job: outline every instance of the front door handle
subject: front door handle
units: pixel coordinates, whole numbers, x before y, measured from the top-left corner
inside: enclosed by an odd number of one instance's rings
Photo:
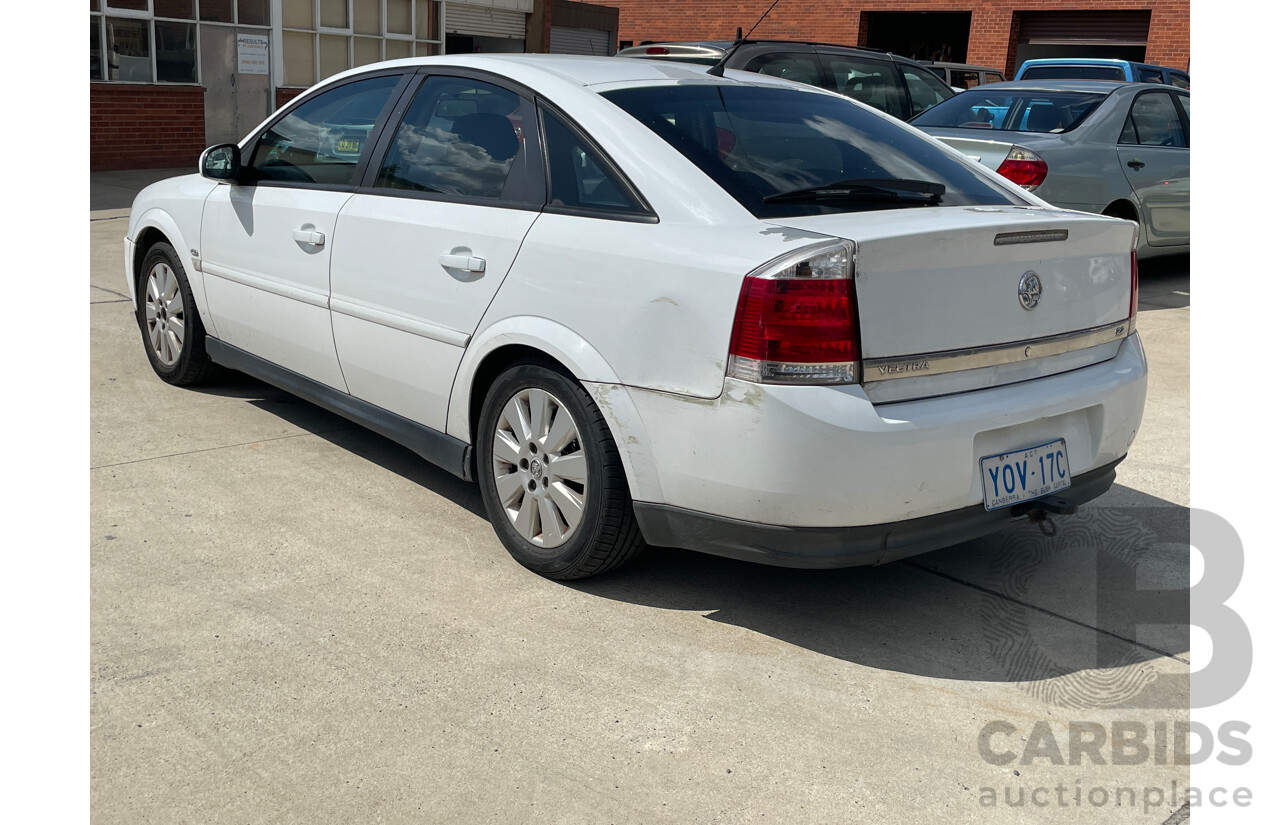
[[[1146,166],[1144,162],[1137,158],[1133,158],[1127,162],[1127,165],[1135,170],[1139,170]]]
[[[440,264],[446,268],[481,273],[485,271],[486,263],[485,259],[472,256],[449,254],[442,254],[439,259]]]
[[[325,243],[325,237],[324,233],[318,231],[301,228],[293,231],[292,236],[295,241],[304,244],[316,246],[323,246]]]

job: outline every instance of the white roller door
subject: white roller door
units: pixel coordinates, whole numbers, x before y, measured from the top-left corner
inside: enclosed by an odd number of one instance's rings
[[[526,12],[466,5],[452,0],[445,5],[445,30],[447,34],[496,37],[524,40],[526,34]]]
[[[610,48],[611,40],[609,32],[593,29],[552,26],[550,36],[550,51],[554,53],[605,56],[612,54]]]

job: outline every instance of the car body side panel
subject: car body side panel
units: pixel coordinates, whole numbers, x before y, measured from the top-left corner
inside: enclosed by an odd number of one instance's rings
[[[128,240],[136,243],[147,229],[154,228],[164,234],[179,255],[207,329],[216,333],[216,329],[206,311],[207,301],[203,274],[200,269],[200,223],[205,199],[219,184],[194,174],[161,181],[146,187],[137,197],[127,233]],[[129,294],[136,301],[136,282],[134,276],[134,259],[130,256],[125,263]],[[146,255],[146,249],[135,249],[135,256]]]
[[[543,213],[527,235],[515,263],[481,324],[481,329],[511,316],[528,315],[557,319],[580,334],[607,361],[621,383],[706,398],[719,396],[724,378],[731,327],[744,277],[752,270],[782,254],[829,238],[810,231],[764,225],[756,220],[712,227],[671,222],[643,223]],[[592,374],[586,380],[604,380]]]

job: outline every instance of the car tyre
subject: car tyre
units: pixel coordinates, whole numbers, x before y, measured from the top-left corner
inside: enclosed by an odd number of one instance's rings
[[[171,245],[160,241],[149,248],[144,258],[138,282],[136,306],[136,316],[149,362],[157,375],[166,382],[178,386],[192,386],[207,380],[215,367],[205,348],[205,331],[181,260]]]
[[[630,561],[643,547],[619,452],[599,409],[580,383],[547,364],[527,361],[515,364],[497,378],[484,399],[477,431],[478,476],[485,508],[499,538],[516,561],[541,576],[562,581],[599,575]]]

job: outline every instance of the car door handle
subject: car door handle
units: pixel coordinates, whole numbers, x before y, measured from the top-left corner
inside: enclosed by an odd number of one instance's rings
[[[325,243],[325,236],[322,232],[300,228],[293,231],[292,236],[294,240],[300,243],[317,246],[323,246]]]
[[[1144,162],[1137,158],[1135,158],[1128,161],[1127,165],[1135,170],[1139,170],[1146,166]]]
[[[486,263],[485,259],[472,256],[449,254],[442,254],[439,259],[441,265],[446,268],[463,270],[463,271],[483,273],[485,271]]]

